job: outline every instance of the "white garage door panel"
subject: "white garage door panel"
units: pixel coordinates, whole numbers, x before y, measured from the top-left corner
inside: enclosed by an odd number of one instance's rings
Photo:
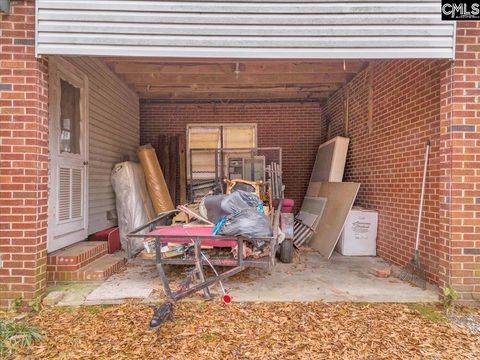
[[[454,23],[440,21],[440,1],[350,1],[338,2],[329,0],[317,1],[170,1],[90,0],[39,0],[37,17],[38,25],[37,50],[38,54],[101,55],[128,55],[147,56],[277,58],[453,58]]]

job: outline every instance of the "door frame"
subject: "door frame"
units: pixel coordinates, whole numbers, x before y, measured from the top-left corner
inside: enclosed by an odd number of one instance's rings
[[[49,174],[48,185],[49,183],[48,211],[47,251],[51,252],[80,241],[84,240],[88,234],[88,192],[89,174],[88,170],[89,152],[88,126],[89,114],[88,77],[82,72],[66,60],[60,57],[53,56],[49,58]],[[58,165],[62,157],[67,159],[71,156],[73,160],[75,155],[65,154],[59,155],[60,143],[59,145],[60,109],[60,79],[64,80],[79,88],[80,88],[80,139],[79,143],[80,149],[80,153],[83,158],[83,177],[82,182],[83,190],[82,203],[83,222],[78,221],[81,228],[70,231],[66,231],[63,235],[55,235],[55,229],[60,225],[56,218],[57,214],[58,184]]]

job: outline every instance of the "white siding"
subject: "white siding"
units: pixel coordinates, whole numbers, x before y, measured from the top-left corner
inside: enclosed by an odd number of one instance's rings
[[[245,0],[227,1],[202,1],[106,0],[38,0],[38,20],[37,53],[42,54],[60,54],[120,56],[209,57],[271,58],[452,58],[454,43],[454,22],[441,21],[439,0],[403,0],[337,1],[329,0],[313,1],[299,0],[295,1],[277,0],[249,1]]]
[[[115,211],[115,199],[113,190],[110,183],[110,173],[114,164],[122,161],[126,156],[134,159],[139,142],[139,96],[134,92],[106,66],[103,62],[98,59],[87,57],[64,58],[88,76],[89,92],[89,119],[88,127],[89,149],[89,175],[88,234],[92,233],[110,226],[116,225],[116,221],[108,221],[107,216],[107,211]]]

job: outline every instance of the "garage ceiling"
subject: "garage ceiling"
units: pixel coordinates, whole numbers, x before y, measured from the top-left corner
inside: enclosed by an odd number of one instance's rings
[[[353,77],[366,66],[366,62],[361,60],[313,60],[297,61],[275,60],[264,61],[248,60],[190,60],[139,58],[103,58],[109,67],[115,72],[133,89],[138,93],[141,98],[171,101],[239,100],[265,99],[270,100],[285,100],[289,99],[304,100],[320,100],[325,99]]]

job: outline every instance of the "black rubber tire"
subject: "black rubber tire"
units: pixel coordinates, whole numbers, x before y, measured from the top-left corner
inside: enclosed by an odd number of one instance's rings
[[[294,251],[293,240],[291,239],[285,239],[280,245],[280,261],[283,263],[291,263],[293,260]]]

